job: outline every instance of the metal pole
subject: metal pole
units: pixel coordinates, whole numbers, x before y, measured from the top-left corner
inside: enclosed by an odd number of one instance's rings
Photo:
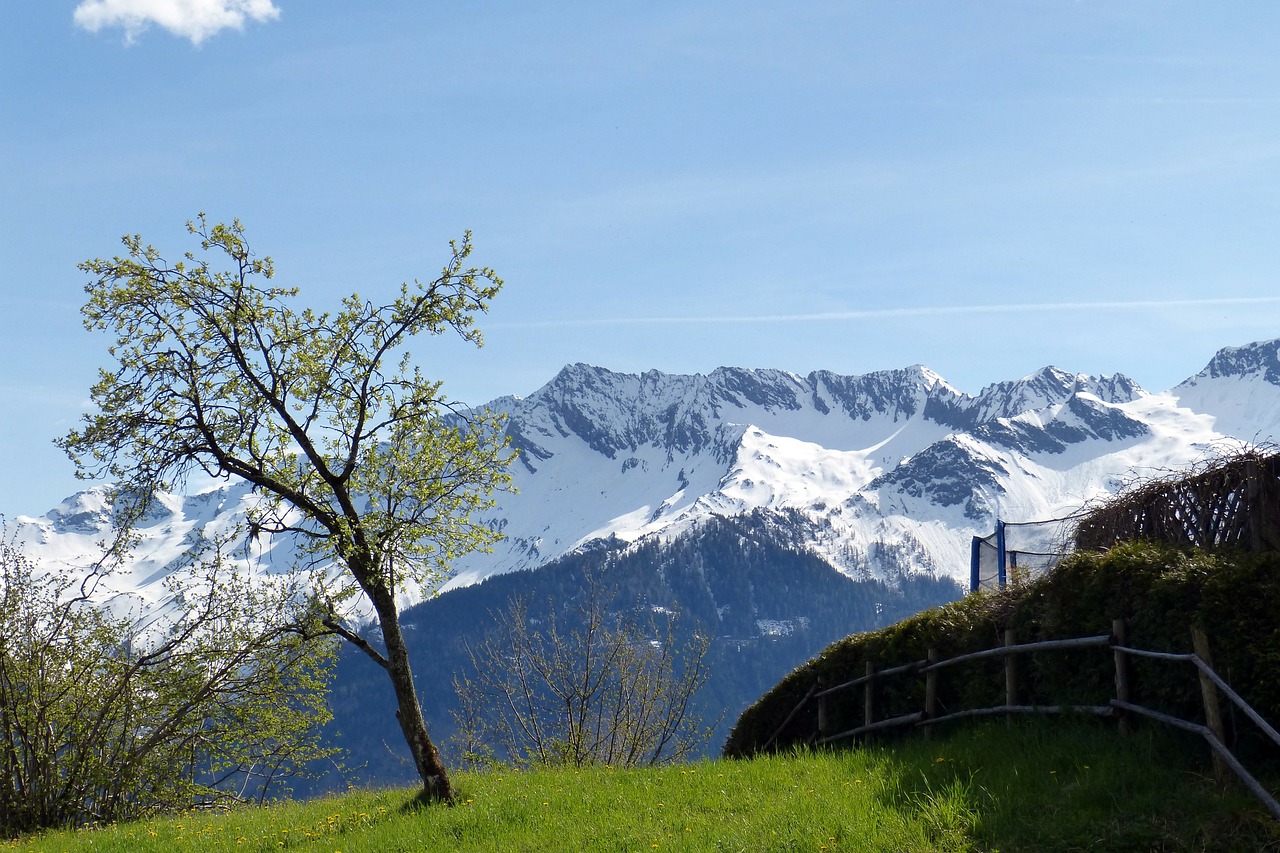
[[[996,527],[997,567],[997,579],[998,587],[1002,589],[1006,586],[1007,579],[1006,562],[1007,557],[1006,550],[1006,546],[1005,523],[997,518]]]
[[[974,536],[971,540],[971,560],[970,583],[970,592],[975,592],[979,589],[981,577],[980,573],[981,563],[981,552],[983,541],[981,537]]]

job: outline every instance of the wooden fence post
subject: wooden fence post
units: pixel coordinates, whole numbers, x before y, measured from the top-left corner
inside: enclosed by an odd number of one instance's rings
[[[1122,702],[1131,703],[1131,685],[1128,655],[1124,652],[1113,649],[1115,698]],[[1124,619],[1114,619],[1112,623],[1112,645],[1122,647],[1127,646],[1127,627]],[[1121,734],[1127,734],[1130,728],[1130,724],[1127,713],[1122,709],[1118,708],[1114,710],[1118,716],[1118,727]]]
[[[1005,705],[1011,707],[1018,704],[1018,668],[1017,655],[1009,652],[1004,655],[1005,693]],[[1004,632],[1004,646],[1007,650],[1016,644],[1016,635],[1014,629],[1006,628]],[[1006,715],[1006,722],[1012,726],[1013,721],[1012,715]]]
[[[1255,459],[1249,459],[1245,464],[1246,487],[1246,521],[1248,528],[1248,547],[1254,553],[1261,553],[1264,548],[1263,526],[1265,517],[1264,508],[1264,496],[1260,466]]]
[[[1198,670],[1207,726],[1217,739],[1225,746],[1225,731],[1222,721],[1217,689],[1212,680],[1202,671]],[[1212,660],[1207,636],[1203,630],[1197,627],[1192,630],[1193,648],[1195,653],[1207,666],[1212,667]],[[1229,779],[1229,766],[1215,749],[1213,759],[1215,778],[1220,787],[1225,787]]]
[[[926,670],[925,693],[925,707],[924,711],[926,723],[923,730],[925,739],[932,737],[933,727],[928,722],[937,716],[938,706],[937,690],[938,670],[930,668]],[[927,662],[931,666],[940,660],[940,654],[937,649],[931,648],[927,650]]]
[[[826,677],[819,675],[817,682],[817,740],[820,741],[830,733],[829,719],[828,696],[822,694],[826,687]]]
[[[871,726],[875,721],[875,675],[876,667],[873,661],[867,660],[865,669],[866,681],[864,687],[864,726]]]

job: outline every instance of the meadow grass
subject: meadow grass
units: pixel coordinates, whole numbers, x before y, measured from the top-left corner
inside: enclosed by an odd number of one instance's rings
[[[624,771],[604,768],[503,771],[458,775],[458,805],[422,807],[407,789],[365,792],[218,814],[189,814],[123,825],[51,833],[9,843],[12,849],[28,851],[342,851],[458,850],[463,851],[878,851],[1280,850],[1280,827],[1239,787],[1220,793],[1209,777],[1207,751],[1200,742],[1157,729],[1145,729],[1121,739],[1113,728],[1086,721],[991,723],[953,731],[935,739],[839,751],[809,751],[742,761],[710,761],[660,768]]]

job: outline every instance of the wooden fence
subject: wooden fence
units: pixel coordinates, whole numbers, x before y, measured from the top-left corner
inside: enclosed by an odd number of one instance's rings
[[[1199,473],[1174,480],[1150,482],[1108,501],[1105,505],[1088,513],[1077,526],[1074,539],[1078,549],[1104,550],[1124,541],[1143,540],[1162,542],[1178,547],[1235,548],[1256,552],[1280,550],[1280,454],[1246,450]]]
[[[928,650],[927,659],[880,670],[868,660],[865,675],[833,686],[817,680],[760,750],[768,751],[809,702],[817,702],[817,730],[806,740],[821,745],[856,738],[884,730],[910,726],[922,729],[927,738],[940,723],[966,718],[999,715],[1073,713],[1118,718],[1122,732],[1127,728],[1129,715],[1142,716],[1203,736],[1212,750],[1215,776],[1220,786],[1228,783],[1228,771],[1235,774],[1279,821],[1280,802],[1248,772],[1227,746],[1219,700],[1220,691],[1279,748],[1280,734],[1212,669],[1207,636],[1198,629],[1192,631],[1193,653],[1176,654],[1132,648],[1125,644],[1126,628],[1123,620],[1113,621],[1113,634],[1018,644],[1013,631],[1006,629],[1003,646],[943,659],[935,649]],[[1110,648],[1114,670],[1114,695],[1106,705],[1025,705],[1019,703],[1019,656],[1053,650],[1099,648]],[[1197,668],[1205,719],[1203,725],[1142,706],[1133,700],[1129,661],[1131,656],[1192,663]],[[947,667],[986,658],[1003,658],[1005,704],[940,714],[938,682]],[[924,708],[885,719],[877,719],[876,699],[878,682],[899,677],[924,677]],[[860,687],[862,691],[863,724],[840,732],[830,732],[831,708],[838,695]]]

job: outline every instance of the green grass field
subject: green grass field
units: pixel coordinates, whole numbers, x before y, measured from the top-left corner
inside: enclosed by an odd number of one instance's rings
[[[1200,741],[1151,727],[1121,739],[1110,726],[1086,721],[1056,720],[955,729],[933,740],[833,752],[809,752],[743,761],[715,761],[637,771],[556,769],[459,775],[460,802],[455,806],[418,807],[411,791],[354,792],[345,796],[218,814],[190,814],[139,823],[56,833],[10,842],[10,849],[29,851],[371,851],[1001,851],[1280,851],[1280,827],[1239,785],[1221,794],[1210,777],[1207,750]],[[1263,777],[1275,789],[1280,777]]]

